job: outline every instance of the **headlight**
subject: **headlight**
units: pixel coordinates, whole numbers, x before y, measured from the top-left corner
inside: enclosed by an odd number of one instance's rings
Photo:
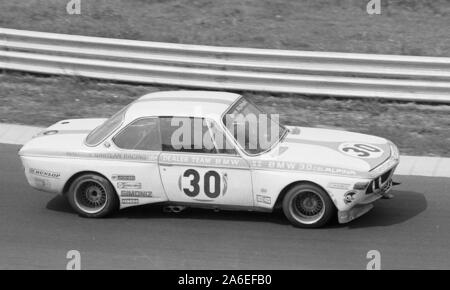
[[[359,182],[355,184],[354,187],[355,190],[366,190],[370,182]]]

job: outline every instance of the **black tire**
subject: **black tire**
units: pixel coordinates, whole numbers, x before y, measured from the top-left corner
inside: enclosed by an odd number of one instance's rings
[[[284,214],[293,225],[297,227],[308,228],[317,228],[326,225],[336,213],[336,209],[334,204],[328,194],[321,188],[313,184],[305,183],[296,185],[289,190],[284,197],[282,205]]]
[[[115,191],[115,190],[108,180],[96,174],[84,174],[73,181],[70,186],[67,196],[69,202],[73,209],[79,214],[84,217],[93,218],[101,218],[111,214],[117,210],[119,206],[119,200]]]

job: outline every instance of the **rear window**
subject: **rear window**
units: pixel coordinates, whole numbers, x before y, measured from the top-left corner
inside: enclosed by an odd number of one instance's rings
[[[159,134],[158,118],[148,118],[135,121],[120,132],[112,139],[116,146],[122,149],[135,150],[161,150],[160,133]]]
[[[123,108],[109,119],[95,129],[87,136],[86,141],[87,146],[96,146],[105,139],[112,133],[117,129],[118,129],[124,120],[125,115],[127,110],[129,106]]]

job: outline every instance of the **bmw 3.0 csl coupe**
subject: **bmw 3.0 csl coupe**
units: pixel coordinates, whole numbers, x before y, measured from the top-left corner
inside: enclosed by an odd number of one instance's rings
[[[335,216],[340,223],[346,223],[369,211],[374,201],[387,195],[392,186],[392,177],[399,160],[398,148],[388,140],[373,136],[336,130],[285,126],[281,125],[275,115],[265,114],[246,98],[234,93],[198,91],[171,91],[153,93],[140,98],[124,108],[109,119],[83,119],[63,120],[47,128],[23,146],[19,153],[29,185],[41,191],[63,194],[76,212],[85,217],[104,217],[121,208],[159,202],[174,211],[190,207],[260,211],[270,212],[280,207],[293,225],[303,227],[319,227],[325,225]]]

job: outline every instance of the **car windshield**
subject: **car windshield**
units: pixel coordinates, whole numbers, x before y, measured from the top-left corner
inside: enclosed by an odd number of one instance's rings
[[[126,106],[101,125],[96,128],[87,136],[86,141],[87,146],[96,146],[105,139],[118,128],[119,128],[123,121],[127,110],[129,106]]]
[[[225,115],[223,119],[224,124],[240,146],[242,148],[249,154],[258,154],[268,150],[284,136],[286,132],[286,128],[279,123],[279,115],[275,114],[267,114],[261,110],[245,98],[241,98]]]

